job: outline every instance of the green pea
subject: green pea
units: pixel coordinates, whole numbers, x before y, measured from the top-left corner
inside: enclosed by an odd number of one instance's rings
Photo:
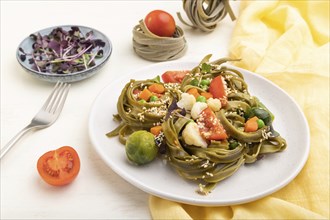
[[[203,85],[199,87],[205,91],[207,91],[209,87],[207,85]]]
[[[198,86],[199,82],[197,79],[193,79],[192,81],[191,79],[190,85],[197,86]]]
[[[234,149],[239,145],[237,141],[233,140],[234,141],[230,141],[229,144],[229,149],[232,150]]]
[[[203,96],[198,96],[196,99],[197,102],[205,102],[206,104],[206,98]]]
[[[149,100],[151,101],[149,102],[153,102],[158,100],[158,97],[153,95],[154,96],[151,96]]]
[[[264,127],[265,125],[264,121],[262,119],[258,119],[257,121],[258,127],[258,129]]]
[[[145,104],[147,102],[143,99],[142,99],[138,101],[140,104]]]
[[[210,80],[204,79],[200,81],[202,82],[200,83],[202,86],[206,86],[210,85]]]
[[[272,120],[272,118],[269,112],[266,110],[262,108],[258,107],[254,107],[250,110],[252,110],[252,113],[260,119],[263,120],[264,124],[269,125],[271,124]]]

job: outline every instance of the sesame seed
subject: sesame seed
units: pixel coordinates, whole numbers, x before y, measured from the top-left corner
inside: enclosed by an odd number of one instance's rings
[[[144,122],[144,117],[145,119],[144,112],[139,113],[137,114],[138,118],[141,122]]]
[[[207,175],[211,177],[213,177],[213,174],[209,172],[206,172]]]
[[[206,162],[201,165],[202,168],[207,168],[210,164],[208,159]]]

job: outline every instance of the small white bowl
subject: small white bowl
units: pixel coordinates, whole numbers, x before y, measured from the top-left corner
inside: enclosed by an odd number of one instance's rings
[[[71,73],[62,74],[58,73],[45,72],[41,72],[32,68],[32,64],[29,63],[28,56],[24,61],[19,57],[23,54],[20,50],[21,47],[27,54],[33,51],[32,45],[36,42],[29,36],[22,41],[17,48],[16,57],[20,65],[29,73],[36,78],[44,81],[53,82],[61,81],[64,82],[74,82],[86,79],[96,74],[100,68],[102,68],[109,58],[112,52],[112,46],[111,42],[108,37],[99,31],[92,28],[78,25],[64,25],[60,26],[49,27],[44,29],[36,32],[34,34],[40,33],[42,36],[47,35],[55,28],[61,28],[66,31],[68,31],[73,27],[78,27],[83,35],[93,30],[94,39],[98,39],[102,40],[105,44],[102,48],[103,52],[103,57],[95,59],[95,65],[84,70]]]

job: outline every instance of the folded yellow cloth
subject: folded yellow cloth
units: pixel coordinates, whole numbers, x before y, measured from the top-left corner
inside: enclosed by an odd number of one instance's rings
[[[229,55],[234,58],[242,58],[241,62],[234,63],[236,65],[262,75],[281,87],[296,100],[304,112],[309,124],[311,137],[310,154],[305,166],[295,179],[285,187],[269,196],[259,200],[245,204],[220,207],[201,207],[169,201],[150,195],[149,204],[151,214],[154,219],[329,219],[329,122],[329,47],[329,0],[277,1],[243,1],[241,3],[240,11],[229,48]]]

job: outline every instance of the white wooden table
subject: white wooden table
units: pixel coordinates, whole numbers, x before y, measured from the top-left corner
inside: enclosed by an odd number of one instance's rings
[[[15,54],[18,44],[29,34],[50,26],[72,24],[88,26],[99,30],[109,37],[113,45],[113,50],[110,60],[98,74],[89,79],[73,84],[62,113],[57,121],[49,128],[30,133],[17,143],[14,147],[1,161],[1,203],[0,215],[1,219],[110,219],[151,219],[148,204],[148,194],[140,190],[124,180],[107,166],[94,150],[88,135],[88,120],[90,109],[94,100],[101,90],[118,77],[153,63],[142,59],[135,54],[132,47],[132,28],[153,9],[160,9],[165,10],[173,15],[178,25],[183,28],[188,45],[188,49],[185,55],[178,60],[186,61],[191,60],[198,61],[208,54],[213,54],[214,59],[226,56],[232,30],[235,24],[228,16],[222,21],[213,33],[205,33],[194,30],[182,24],[176,16],[176,12],[181,12],[185,16],[181,0],[163,1],[146,0],[142,1],[110,1],[1,1],[1,135],[1,148],[21,129],[27,125],[38,110],[52,89],[53,85],[49,83],[40,81],[34,78],[21,69],[16,59]],[[73,146],[78,152],[81,160],[81,170],[76,180],[71,184],[61,188],[51,186],[42,181],[37,172],[36,165],[38,158],[47,151],[65,145]],[[238,16],[239,1],[231,2],[234,12]],[[108,97],[114,101],[116,103],[116,97]]]

